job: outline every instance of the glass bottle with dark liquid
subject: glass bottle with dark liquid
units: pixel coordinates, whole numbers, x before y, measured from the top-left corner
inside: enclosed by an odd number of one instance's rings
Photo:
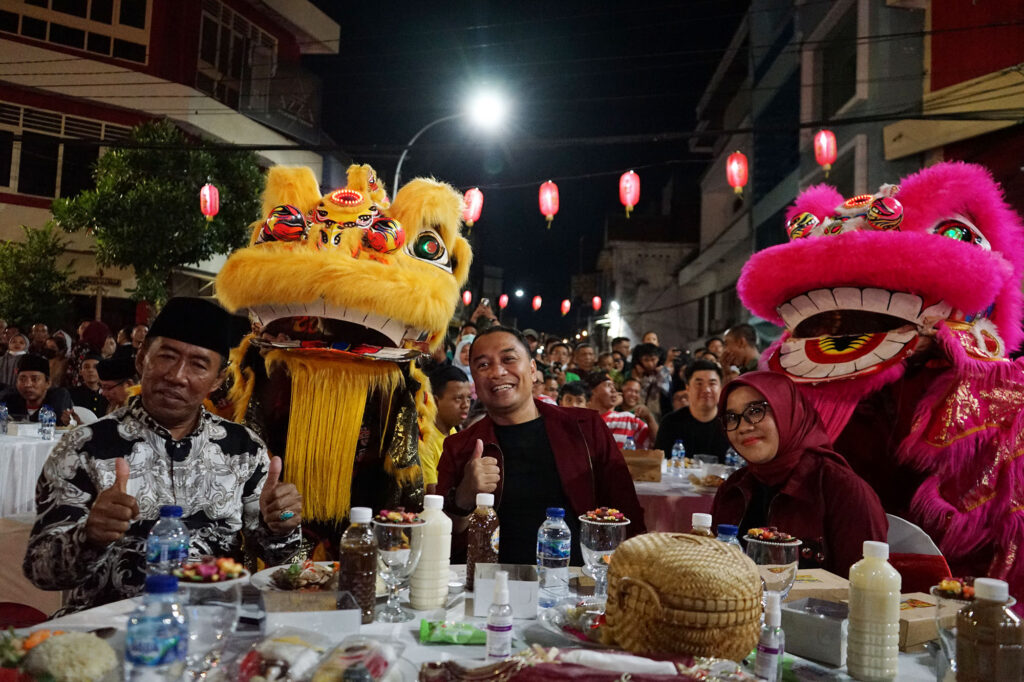
[[[351,593],[359,605],[362,615],[362,624],[373,623],[376,591],[377,557],[377,544],[371,524],[372,511],[365,507],[353,507],[350,512],[350,525],[342,535],[340,543],[339,591],[347,591]]]
[[[476,497],[477,508],[469,518],[468,533],[466,589],[471,592],[474,586],[475,568],[476,563],[497,563],[500,533],[499,520],[493,507],[494,503],[494,495],[489,493],[478,493]]]

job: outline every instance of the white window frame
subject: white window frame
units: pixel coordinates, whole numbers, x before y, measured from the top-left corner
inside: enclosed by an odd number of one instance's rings
[[[820,23],[815,28],[808,37],[806,46],[801,49],[801,122],[818,120],[823,116],[821,101],[822,65],[821,52],[829,47],[826,41],[829,34],[850,9],[855,6],[857,30],[855,91],[854,95],[831,116],[838,117],[846,113],[859,102],[866,101],[869,95],[869,65],[870,51],[867,39],[870,33],[870,0],[836,0]]]
[[[120,12],[121,0],[113,0],[112,23],[108,24],[92,20],[87,17],[79,17],[50,9],[27,4],[22,0],[19,7],[4,8],[8,11],[47,22],[47,35],[45,42],[68,49],[78,50],[86,54],[104,56],[129,64],[148,65],[149,61],[150,34],[153,15],[153,0],[147,0],[146,25],[141,29],[122,25],[117,22]],[[72,47],[59,43],[52,42],[49,37],[50,25],[54,22],[87,32],[86,43],[82,48]],[[113,56],[114,39],[120,39],[143,45],[146,51],[146,60],[141,62]],[[88,50],[88,33],[96,33],[105,35],[111,39],[111,52],[105,55]],[[91,0],[89,7],[91,11]]]

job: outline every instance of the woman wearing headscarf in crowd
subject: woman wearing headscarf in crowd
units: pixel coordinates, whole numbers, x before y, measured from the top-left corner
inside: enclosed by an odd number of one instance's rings
[[[18,364],[21,358],[26,354],[29,344],[28,336],[18,333],[10,336],[7,351],[0,358],[0,383],[7,387],[13,387]]]
[[[832,448],[832,444],[817,413],[791,380],[777,372],[750,372],[735,379],[722,390],[718,409],[730,443],[749,465],[733,473],[718,490],[711,508],[715,523],[737,524],[744,535],[749,528],[773,526],[802,540],[800,567],[821,567],[846,578],[851,565],[861,558],[863,540],[886,541],[888,522],[877,495]]]
[[[50,368],[50,382],[53,387],[63,387],[68,363],[67,344],[65,336],[58,333],[53,335],[45,341],[44,348],[44,356],[48,359]]]
[[[451,364],[465,373],[471,385],[471,393],[474,399],[476,398],[475,389],[472,385],[473,384],[471,371],[468,364],[470,347],[475,337],[476,336],[472,334],[462,336],[456,345]]]
[[[101,321],[88,321],[80,325],[80,340],[73,346],[70,360],[67,369],[65,385],[70,388],[81,385],[80,371],[82,362],[87,355],[94,354],[101,354],[102,350],[107,339],[111,334],[108,326]]]

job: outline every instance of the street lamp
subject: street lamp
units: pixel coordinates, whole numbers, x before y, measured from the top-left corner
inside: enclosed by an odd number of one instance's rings
[[[405,146],[397,163],[392,191],[397,192],[399,188],[401,169],[408,152],[421,135],[431,128],[443,122],[459,118],[468,118],[475,126],[492,131],[500,127],[504,121],[508,108],[507,100],[498,92],[488,90],[476,93],[470,100],[465,111],[441,117],[423,126],[409,141]]]
[[[523,289],[516,289],[514,293],[517,298],[521,298],[523,297],[525,293]]]

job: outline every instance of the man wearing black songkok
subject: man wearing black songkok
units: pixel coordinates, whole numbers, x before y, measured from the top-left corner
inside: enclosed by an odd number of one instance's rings
[[[57,417],[58,424],[63,426],[70,423],[72,399],[66,388],[50,386],[50,370],[49,361],[41,355],[27,354],[20,358],[15,376],[15,386],[0,394],[0,402],[5,403],[11,418],[34,421],[38,421],[38,411],[44,405],[49,405]]]
[[[209,413],[202,404],[207,395],[221,384],[236,328],[229,314],[211,301],[192,298],[171,298],[154,322],[136,360],[142,390],[123,407],[90,425],[74,430],[62,439],[45,465],[37,487],[37,517],[23,565],[24,574],[41,589],[72,590],[63,612],[70,612],[133,596],[142,591],[146,570],[145,540],[163,505],[179,505],[191,534],[190,559],[206,555],[242,557],[242,540],[270,565],[286,561],[299,547],[302,498],[293,485],[279,482],[281,459],[269,459],[265,446],[250,430]]]

